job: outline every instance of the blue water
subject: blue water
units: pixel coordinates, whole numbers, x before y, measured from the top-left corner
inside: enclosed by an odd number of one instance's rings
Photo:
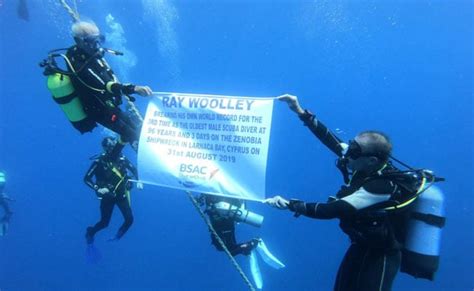
[[[470,290],[474,289],[473,175],[473,1],[467,1],[175,1],[102,1],[78,0],[80,16],[94,20],[111,41],[107,45],[126,52],[124,59],[108,58],[123,80],[149,85],[156,91],[167,91],[254,96],[273,96],[289,93],[299,96],[300,102],[347,140],[363,129],[379,129],[389,134],[394,142],[394,155],[414,166],[430,168],[448,179],[441,187],[446,195],[447,220],[441,250],[441,265],[434,282],[414,279],[405,274],[398,274],[393,290]],[[110,227],[96,236],[97,246],[103,258],[97,266],[85,263],[84,228],[98,219],[98,204],[93,193],[81,181],[90,163],[89,157],[98,152],[102,130],[80,136],[69,124],[51,98],[38,63],[51,49],[71,46],[70,18],[55,0],[28,1],[29,22],[17,17],[17,1],[0,1],[0,166],[8,175],[7,192],[17,200],[12,205],[14,213],[8,236],[0,237],[0,290],[245,290],[245,285],[226,257],[211,246],[207,229],[186,196],[178,191],[149,186],[133,195],[134,225],[119,243],[107,243],[122,221],[119,211],[115,211]],[[288,267],[276,271],[261,264],[265,290],[331,290],[339,263],[348,245],[347,239],[338,228],[337,221],[321,221],[292,217],[289,212],[280,212],[252,202],[249,207],[266,217],[261,230],[245,225],[238,226],[238,238],[245,240],[257,235],[264,238],[268,246]],[[342,181],[331,155],[284,105],[278,102],[275,106],[267,175],[267,196],[278,194],[313,201],[322,201],[336,192]],[[139,99],[137,105],[144,112],[147,100]],[[248,260],[238,258],[244,269],[248,270]],[[114,22],[106,24],[107,14],[113,15]],[[127,154],[133,161],[136,154],[127,150]]]

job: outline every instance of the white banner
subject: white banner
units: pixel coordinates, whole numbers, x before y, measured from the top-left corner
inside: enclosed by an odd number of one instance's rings
[[[138,168],[140,180],[145,183],[198,192],[236,197],[244,199],[262,201],[265,197],[265,177],[274,98],[260,98],[172,93],[158,93],[149,103],[141,133],[138,155]]]

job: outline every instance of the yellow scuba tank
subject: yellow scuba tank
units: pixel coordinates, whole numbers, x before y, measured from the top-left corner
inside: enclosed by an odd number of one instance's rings
[[[60,107],[74,127],[82,133],[89,132],[96,126],[96,123],[88,117],[84,111],[83,106],[75,91],[73,85],[69,76],[56,72],[55,73],[49,74],[47,80],[47,86],[52,95],[54,100]]]

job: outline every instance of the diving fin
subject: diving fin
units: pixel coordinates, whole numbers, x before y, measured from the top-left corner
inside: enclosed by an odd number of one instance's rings
[[[265,263],[272,267],[276,269],[280,269],[285,267],[285,265],[272,254],[270,252],[263,241],[264,240],[260,240],[256,249],[262,258]]]
[[[261,274],[255,251],[251,251],[250,256],[250,268],[253,279],[257,288],[258,289],[262,289],[263,285],[262,277]]]
[[[98,248],[97,249],[93,243],[89,244],[87,244],[86,253],[86,263],[91,264],[96,264],[101,260],[102,256]]]

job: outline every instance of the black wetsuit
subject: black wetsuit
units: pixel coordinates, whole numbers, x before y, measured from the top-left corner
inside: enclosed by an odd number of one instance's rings
[[[0,218],[0,223],[9,222],[11,216],[13,212],[11,210],[9,206],[8,201],[14,201],[10,198],[4,193],[5,183],[0,183],[0,207],[2,207],[4,211],[4,213],[3,217]]]
[[[141,121],[137,118],[129,114],[122,111],[119,107],[122,103],[122,95],[134,93],[135,86],[130,84],[123,84],[119,83],[111,68],[100,53],[92,57],[76,46],[69,48],[66,55],[71,63],[68,69],[72,74],[71,79],[74,87],[83,105],[84,110],[88,117],[95,122],[99,123],[113,131],[121,135],[123,141],[132,143],[139,140],[141,125]],[[90,131],[94,128],[86,128],[80,131]]]
[[[391,286],[400,266],[401,258],[401,249],[404,239],[404,233],[403,229],[407,218],[408,207],[403,210],[392,212],[385,211],[377,206],[387,202],[396,195],[405,195],[406,188],[402,188],[388,179],[384,178],[384,174],[398,171],[391,164],[387,164],[382,170],[369,176],[357,172],[351,176],[348,184],[341,187],[335,198],[330,199],[327,203],[308,203],[298,202],[290,205],[290,210],[297,212],[308,217],[319,219],[325,219],[340,218],[340,228],[349,236],[351,243],[340,266],[335,283],[334,290],[339,291],[354,291],[391,290]],[[341,141],[320,122],[314,120],[314,115],[307,111],[300,118],[316,136],[324,144],[340,158],[343,152]]]
[[[220,202],[226,202],[237,207],[241,207],[243,203],[241,200],[211,195],[204,195],[206,204],[206,212],[210,219],[211,224],[233,257],[240,254],[249,255],[251,251],[256,245],[256,241],[252,240],[244,243],[237,243],[235,236],[235,219],[228,217],[223,217],[215,210],[214,205]],[[223,248],[215,236],[211,233],[211,241],[218,251],[223,251]]]
[[[100,207],[101,217],[100,221],[93,226],[87,228],[87,236],[93,238],[97,232],[107,227],[111,218],[114,206],[118,206],[124,218],[124,222],[117,232],[116,238],[119,239],[124,235],[133,223],[133,216],[130,201],[130,185],[128,171],[132,174],[134,178],[138,178],[136,169],[127,158],[120,154],[113,154],[107,155],[103,154],[92,163],[84,178],[85,183],[94,190],[101,199]],[[104,187],[109,189],[109,193],[102,196],[97,190]],[[95,183],[93,178],[95,175]]]
[[[0,223],[4,223],[6,222],[8,223],[13,213],[10,208],[8,202],[9,201],[11,201],[11,199],[9,198],[4,194],[0,192],[0,207],[2,207],[4,211],[4,213],[3,217],[0,218]]]

